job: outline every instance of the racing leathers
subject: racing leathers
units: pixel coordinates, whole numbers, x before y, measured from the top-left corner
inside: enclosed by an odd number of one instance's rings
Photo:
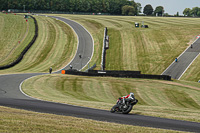
[[[131,93],[126,96],[120,97],[117,102],[118,103],[126,104],[125,103],[125,99],[131,98],[129,99],[135,99],[134,94],[135,93]]]

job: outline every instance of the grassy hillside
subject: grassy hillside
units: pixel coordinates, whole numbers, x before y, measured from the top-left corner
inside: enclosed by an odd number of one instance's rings
[[[44,75],[40,76],[34,77],[24,82],[22,86],[23,90],[27,94],[40,99],[76,105],[89,107],[109,110],[115,104],[118,97],[126,95],[131,92],[134,92],[136,97],[140,101],[134,108],[132,113],[137,114],[149,115],[153,116],[169,118],[185,120],[200,122],[200,84],[192,82],[170,81],[151,80],[135,79],[114,78],[73,76],[67,75]]]
[[[104,27],[108,27],[108,34],[110,38],[110,45],[107,51],[106,60],[106,70],[139,70],[143,73],[152,74],[160,74],[170,65],[172,61],[184,51],[195,39],[196,35],[200,34],[199,18],[176,18],[154,17],[139,17],[117,16],[107,16],[67,15],[57,15],[64,17],[74,20],[80,23],[86,27],[90,32],[93,36],[95,41],[95,54],[91,64],[97,63],[97,69],[100,69],[100,65],[103,33]],[[142,23],[143,20],[145,24],[149,25],[149,29],[139,28],[135,28],[133,23],[137,22]],[[196,80],[200,77],[193,71],[187,74],[191,75],[195,75],[192,79],[186,78],[189,80],[198,81]],[[198,72],[200,71],[200,67],[193,65],[192,67]]]
[[[53,71],[61,69],[69,63],[75,54],[77,46],[77,39],[75,34],[73,31],[69,26],[62,22],[51,18],[46,17],[34,16],[37,20],[38,21],[39,31],[38,38],[31,48],[26,54],[22,61],[19,64],[12,68],[5,70],[1,70],[0,73],[4,73],[23,72],[48,72],[49,67],[53,67]]]
[[[0,26],[1,24],[0,31],[0,35],[1,33],[0,40],[0,66],[8,64],[15,60],[19,55],[32,39],[34,35],[35,26],[34,23],[33,19],[29,19],[28,22],[26,22],[22,15],[6,14],[8,15],[0,13]],[[19,42],[20,40],[20,44]]]
[[[106,62],[106,70],[139,70],[143,73],[152,74],[160,74],[170,65],[172,61],[186,49],[194,40],[196,35],[198,35],[200,28],[198,24],[200,18],[179,18],[145,17],[112,16],[78,15],[57,15],[80,22],[93,36],[95,45],[94,48],[94,55],[89,65],[98,64],[96,69],[100,69],[101,56],[103,39],[104,28],[108,26],[108,34],[110,38],[110,46],[107,51]],[[60,69],[67,64],[74,55],[76,47],[76,37],[70,28],[62,22],[44,17],[37,17],[39,25],[39,38],[32,49],[34,54],[32,54],[32,51],[26,56],[22,63],[14,68],[4,71],[0,71],[0,73],[25,72],[47,72],[49,67],[53,66],[54,71]],[[192,65],[190,69],[186,73],[182,79],[186,80],[197,81],[199,80],[199,73],[198,60],[196,64]],[[141,22],[143,21],[150,26],[148,29],[134,27],[135,22]],[[4,23],[2,18],[0,23]],[[38,61],[38,57],[40,57]]]
[[[79,133],[111,133],[116,132],[114,133],[128,132],[147,133],[152,132],[157,133],[161,132],[166,133],[181,133],[181,132],[169,130],[159,129],[146,127],[142,127],[126,125],[113,123],[103,122],[86,119],[78,118],[67,116],[61,116],[50,114],[38,113],[27,111],[17,109],[13,109],[5,107],[0,107],[0,132],[7,132],[11,133],[22,132],[31,132],[36,133],[34,132],[40,133],[49,132],[70,133],[74,132]]]

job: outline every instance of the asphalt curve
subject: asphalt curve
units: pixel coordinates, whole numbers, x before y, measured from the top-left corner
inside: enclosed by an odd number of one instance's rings
[[[139,115],[133,114],[126,115],[120,114],[110,113],[109,111],[89,108],[70,105],[58,103],[56,103],[34,99],[25,95],[20,91],[19,87],[24,80],[28,78],[34,76],[42,74],[40,73],[37,73],[33,74],[16,74],[4,75],[0,75],[0,105],[5,106],[22,109],[39,112],[56,114],[61,115],[72,116],[90,119],[102,121],[112,122],[125,124],[142,126],[159,128],[177,130],[183,131],[200,132],[200,123],[191,122],[160,118]],[[71,20],[71,24],[67,23],[73,28],[72,24],[78,24],[72,21]],[[87,34],[89,33],[85,30],[80,32]],[[62,17],[63,21],[68,20],[63,18]],[[78,46],[82,45],[80,41]],[[79,54],[79,52],[76,53]]]
[[[181,77],[191,64],[198,56],[200,53],[200,38],[196,40],[192,45],[192,47],[188,47],[178,58],[178,62],[175,62],[175,61],[164,71],[162,75],[169,75],[174,79],[180,79]]]
[[[71,26],[73,30],[74,30],[78,37],[78,46],[76,54],[74,58],[70,63],[70,64],[65,67],[64,69],[70,69],[70,67],[68,66],[72,65],[73,69],[81,70],[84,67],[88,64],[91,59],[93,55],[94,46],[93,43],[93,39],[89,32],[81,25],[71,20],[66,19],[61,17],[51,16],[49,17],[55,18],[66,23]]]

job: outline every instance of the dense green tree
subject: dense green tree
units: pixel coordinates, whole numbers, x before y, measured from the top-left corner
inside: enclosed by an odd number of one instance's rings
[[[192,9],[190,13],[192,13],[190,14],[196,17],[197,15],[198,17],[198,11],[199,13],[200,9],[199,7],[196,7],[192,8]]]
[[[137,5],[137,13],[141,13],[141,10],[142,8],[140,3],[136,3]]]
[[[132,6],[126,5],[122,7],[122,15],[127,15],[131,16],[136,15],[136,11],[134,7]]]
[[[152,15],[153,11],[153,7],[149,4],[145,6],[143,12],[145,15]]]
[[[157,6],[154,12],[155,16],[157,13],[158,16],[162,16],[164,14],[164,10],[163,6]]]
[[[0,10],[6,9],[6,1],[4,0],[0,0]]]
[[[191,9],[189,8],[185,8],[185,10],[183,12],[184,16],[191,16]]]

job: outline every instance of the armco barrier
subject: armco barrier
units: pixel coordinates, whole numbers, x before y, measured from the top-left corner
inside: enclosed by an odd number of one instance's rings
[[[106,76],[115,77],[130,78],[136,78],[151,79],[169,80],[171,80],[171,76],[165,75],[153,75],[141,74],[136,74],[141,72],[136,71],[113,71],[109,73],[108,71],[95,71],[83,72],[75,70],[71,69],[73,70],[69,69],[71,70],[62,70],[62,74],[69,74],[73,75],[86,76]]]
[[[105,59],[106,55],[106,41],[107,31],[107,27],[105,27],[104,32],[103,44],[102,51],[101,65],[101,70],[105,70],[105,61],[106,57]]]
[[[23,58],[26,53],[34,43],[38,36],[38,25],[36,19],[34,17],[30,16],[32,18],[33,18],[35,26],[35,34],[31,41],[25,48],[21,53],[17,59],[11,63],[3,66],[0,66],[0,70],[7,69],[12,67],[19,63]]]
[[[113,74],[126,75],[134,74],[133,75],[141,74],[141,71],[122,71],[108,70],[101,71],[97,70],[89,70],[88,73],[100,73]]]

